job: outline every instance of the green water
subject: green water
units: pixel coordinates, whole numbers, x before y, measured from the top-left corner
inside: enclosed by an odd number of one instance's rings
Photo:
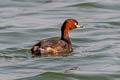
[[[0,0],[0,80],[119,80],[120,78],[120,0]],[[60,29],[63,22],[69,18],[73,18],[77,20],[81,24],[85,26],[83,29],[77,29],[70,32],[70,38],[71,36],[74,52],[73,50],[73,55],[69,56],[49,57],[42,57],[32,58],[30,51],[31,47],[40,40],[47,38],[56,37],[60,36]],[[81,70],[69,70],[73,67],[79,67]],[[68,73],[64,71],[68,70]]]

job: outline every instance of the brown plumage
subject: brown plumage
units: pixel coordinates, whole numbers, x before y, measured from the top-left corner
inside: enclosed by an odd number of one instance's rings
[[[77,21],[74,19],[66,19],[61,28],[61,38],[62,39],[58,40],[45,39],[38,43],[33,46],[31,50],[32,52],[32,54],[43,56],[57,56],[62,55],[68,53],[72,51],[72,45],[71,41],[69,37],[69,31],[71,30],[79,27],[79,28],[84,26],[79,26]]]

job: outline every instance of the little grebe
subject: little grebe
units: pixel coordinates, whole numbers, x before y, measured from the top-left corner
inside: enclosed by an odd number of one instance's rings
[[[83,26],[78,25],[78,22],[74,19],[66,19],[61,28],[61,39],[59,40],[55,40],[47,39],[43,40],[40,42],[34,45],[31,50],[33,52],[31,53],[35,55],[46,56],[56,56],[64,54],[72,51],[72,45],[71,41],[69,37],[69,31],[76,28],[82,28]]]

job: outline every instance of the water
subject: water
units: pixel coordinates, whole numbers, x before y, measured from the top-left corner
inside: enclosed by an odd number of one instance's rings
[[[120,1],[118,0],[61,0],[0,0],[0,80],[119,80],[120,78],[120,22]],[[86,27],[82,29],[77,29],[70,32],[71,40],[72,38],[73,47],[74,51],[73,52],[73,56],[59,57],[50,57],[32,58],[30,51],[30,48],[41,39],[60,36],[60,28],[65,19],[72,18],[77,19],[80,25],[81,24]],[[81,70],[69,70],[70,69],[76,66]],[[64,71],[68,70],[67,72]]]

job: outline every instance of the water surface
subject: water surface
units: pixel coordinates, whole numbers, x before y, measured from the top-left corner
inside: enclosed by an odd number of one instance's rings
[[[70,1],[64,0],[1,0],[0,3],[0,80],[94,80],[119,80],[120,78],[120,22],[120,0],[68,0]],[[72,56],[49,57],[33,58],[32,57],[30,52],[30,48],[41,39],[60,36],[60,28],[63,22],[68,18],[72,18],[77,19],[79,23],[87,27],[81,29],[77,29],[70,32],[71,40],[72,38],[73,47],[74,51]],[[81,70],[71,70],[66,73],[65,70],[68,70],[76,66]]]

